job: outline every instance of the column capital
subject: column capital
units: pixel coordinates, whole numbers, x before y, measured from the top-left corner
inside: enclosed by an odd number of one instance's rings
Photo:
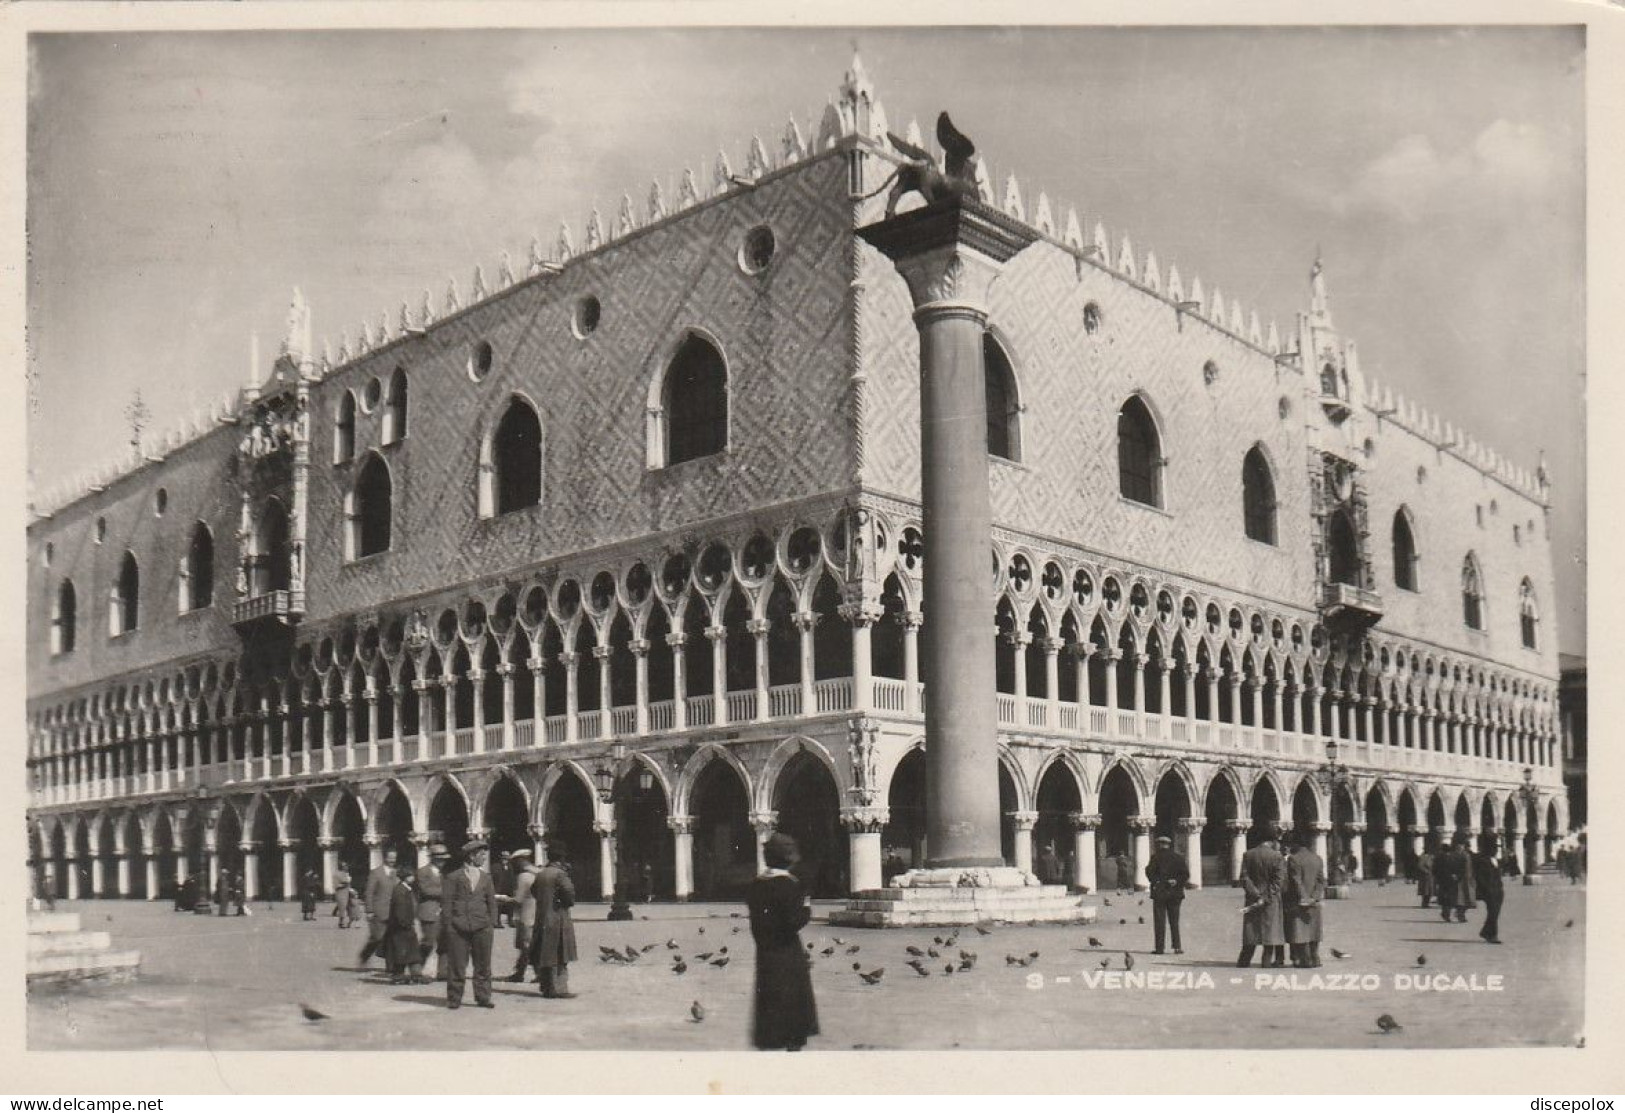
[[[850,624],[857,628],[871,625],[884,616],[884,610],[878,606],[868,602],[850,602],[840,604],[837,608],[837,613]]]
[[[408,834],[408,838],[412,845],[420,851],[424,850],[433,842],[433,838],[430,832],[426,831],[413,831]]]
[[[791,621],[797,629],[804,632],[813,628],[817,625],[818,617],[815,613],[808,611],[802,611],[798,610],[791,615]]]
[[[534,841],[541,841],[545,839],[545,825],[536,823],[526,825],[525,831]]]
[[[841,809],[840,821],[850,834],[876,834],[882,831],[889,821],[889,809],[882,807],[853,807]]]
[[[1333,829],[1333,824],[1327,821],[1317,821],[1309,825],[1310,829],[1319,834],[1325,834],[1330,833]]]
[[[493,670],[498,676],[505,678],[512,676],[515,671],[515,666],[508,662],[504,661],[495,666]]]
[[[1200,833],[1206,825],[1205,819],[1201,818],[1186,817],[1177,820],[1177,829],[1186,834]]]
[[[1368,825],[1364,822],[1351,822],[1344,824],[1345,829],[1350,833],[1356,835],[1362,835],[1366,833],[1368,829]]]
[[[1037,233],[990,205],[957,196],[858,229],[858,234],[892,260],[906,281],[917,313],[985,313],[989,288],[1008,260],[1034,241]]]
[[[1068,818],[1074,829],[1082,831],[1093,831],[1099,829],[1102,823],[1102,816],[1096,813],[1075,812],[1069,814]]]
[[[703,633],[711,642],[716,643],[722,641],[726,636],[727,630],[725,626],[718,625],[712,626],[709,625],[703,628]]]
[[[1007,814],[1012,820],[1017,831],[1029,831],[1033,830],[1039,817],[1039,813],[1035,811],[1015,811]]]
[[[924,616],[922,611],[904,611],[901,618],[905,629],[916,630],[922,626],[924,622]]]
[[[631,653],[638,657],[645,656],[651,647],[651,642],[646,639],[633,639],[628,644],[628,648]]]
[[[283,852],[296,852],[302,845],[302,840],[296,839],[278,839],[278,845]]]
[[[591,648],[592,656],[596,659],[601,661],[607,659],[612,655],[613,647],[608,645],[595,645]]]
[[[694,821],[694,817],[690,815],[669,815],[666,822],[668,827],[675,835],[687,835],[692,833]]]
[[[369,849],[377,849],[383,845],[385,841],[382,836],[374,833],[368,833],[363,836],[362,841]]]
[[[329,851],[339,849],[342,845],[343,840],[335,836],[322,836],[317,839],[317,844],[320,849],[324,851]]]
[[[1128,818],[1127,823],[1128,827],[1137,834],[1147,834],[1155,828],[1157,822],[1155,815],[1136,815]]]
[[[1245,834],[1249,832],[1253,826],[1253,822],[1251,818],[1226,819],[1225,824],[1227,830],[1233,834]]]
[[[613,821],[595,820],[592,825],[592,830],[601,838],[613,838],[616,834],[616,826]]]
[[[558,654],[558,661],[568,670],[572,670],[576,668],[579,662],[579,654],[573,651],[567,650]]]
[[[667,645],[674,649],[681,649],[686,643],[687,638],[685,633],[681,631],[668,633],[665,637],[664,640]]]
[[[260,848],[260,843],[253,840],[243,840],[238,845],[239,851],[245,854],[253,854],[258,852]]]
[[[759,836],[765,836],[772,833],[776,828],[778,817],[778,811],[757,811],[749,814],[749,820],[753,828]]]
[[[763,637],[767,635],[771,628],[771,623],[766,619],[751,619],[746,622],[746,630],[754,636]]]

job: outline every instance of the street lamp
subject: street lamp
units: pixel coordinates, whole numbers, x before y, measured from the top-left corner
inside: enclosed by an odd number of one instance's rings
[[[634,917],[624,893],[624,880],[617,845],[615,854],[611,861],[616,873],[612,896],[612,903],[607,917],[608,921],[631,921]],[[597,787],[600,800],[605,806],[611,805],[614,797],[615,777],[613,769],[609,764],[599,765],[593,774]]]
[[[1336,739],[1327,738],[1325,747],[1326,761],[1315,770],[1315,776],[1328,800],[1328,808],[1335,811],[1335,796],[1337,788],[1350,786],[1352,779],[1351,769],[1338,760],[1339,748]],[[1328,876],[1334,886],[1343,884],[1346,879],[1346,871],[1342,862],[1342,836],[1333,821],[1328,854],[1332,861],[1326,863]]]
[[[1535,832],[1535,809],[1538,803],[1539,791],[1533,782],[1533,769],[1527,766],[1522,773],[1523,782],[1518,788],[1518,793],[1524,804],[1524,819],[1529,828],[1529,835]],[[1527,851],[1528,845],[1526,836],[1522,883],[1527,886],[1533,886],[1532,870]]]

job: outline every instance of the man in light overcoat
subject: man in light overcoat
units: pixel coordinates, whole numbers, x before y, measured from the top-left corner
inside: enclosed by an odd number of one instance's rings
[[[1321,905],[1324,898],[1326,882],[1326,864],[1314,850],[1307,835],[1298,838],[1285,864],[1285,879],[1282,902],[1286,940],[1291,949],[1293,966],[1311,968],[1321,966],[1318,950],[1323,930]]]
[[[1237,967],[1249,967],[1255,947],[1264,947],[1262,965],[1267,968],[1284,966],[1284,943],[1281,898],[1285,877],[1285,862],[1276,845],[1276,833],[1268,829],[1259,844],[1242,855],[1241,877],[1245,898],[1243,914],[1243,939]]]

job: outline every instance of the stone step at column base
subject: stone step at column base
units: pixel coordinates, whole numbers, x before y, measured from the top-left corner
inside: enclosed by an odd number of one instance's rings
[[[27,964],[27,982],[29,986],[74,983],[89,981],[117,982],[134,980],[139,975],[140,955],[139,951],[101,951],[89,953],[77,953],[46,955],[30,955]]]
[[[37,955],[82,954],[87,952],[106,951],[111,948],[111,935],[104,931],[81,931],[77,932],[54,932],[28,935],[27,952],[30,957]]]
[[[1098,908],[1084,905],[1080,896],[1069,893],[1065,886],[1039,884],[1031,875],[1005,866],[986,869],[935,869],[915,870],[900,876],[892,887],[854,893],[845,908],[830,912],[828,919],[832,926],[865,927],[912,926],[969,926],[984,921],[1093,924],[1098,918]]]
[[[67,912],[41,912],[29,914],[27,920],[28,935],[63,932],[77,932],[81,930],[81,919],[79,913]]]

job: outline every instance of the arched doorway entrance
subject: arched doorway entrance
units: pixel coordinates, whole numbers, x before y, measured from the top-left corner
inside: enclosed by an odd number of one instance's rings
[[[891,778],[888,793],[888,821],[883,832],[883,860],[893,862],[888,872],[897,873],[896,860],[900,859],[906,869],[923,867],[925,860],[926,819],[925,764],[923,749],[916,747],[909,750],[900,760]]]
[[[94,895],[92,888],[92,857],[95,851],[92,840],[90,819],[85,818],[75,822],[73,835],[74,857],[71,865],[75,872],[76,891],[80,899],[88,899]],[[1534,813],[1531,808],[1531,846],[1538,835],[1538,825],[1533,821]]]
[[[295,894],[287,895],[286,899],[293,900],[306,873],[314,873],[319,879],[322,873],[321,852],[319,843],[320,829],[320,819],[315,803],[309,796],[300,795],[291,802],[285,825],[295,853]]]
[[[1426,818],[1428,827],[1427,838],[1427,845],[1432,852],[1437,853],[1447,837],[1445,808],[1439,794],[1436,789],[1428,798]]]
[[[638,760],[617,780],[614,791],[615,821],[617,836],[617,879],[628,901],[671,899],[675,896],[674,838],[668,822],[669,810],[663,786],[650,768]]]
[[[550,789],[544,802],[543,821],[546,840],[551,847],[562,848],[570,860],[578,900],[595,899],[602,891],[598,837],[593,828],[595,814],[593,794],[581,779],[567,768]]]
[[[483,810],[483,820],[488,832],[492,855],[524,849],[534,850],[534,840],[529,831],[529,804],[521,784],[511,776],[504,775],[497,778],[488,792]]]
[[[375,833],[380,839],[380,850],[386,848],[393,849],[397,855],[397,866],[418,866],[416,850],[410,837],[414,829],[411,805],[401,786],[391,782],[382,800],[379,804],[375,818]]]
[[[1191,818],[1193,809],[1190,794],[1183,779],[1176,770],[1170,769],[1158,781],[1154,804],[1155,818],[1154,837],[1168,837],[1183,854],[1180,836],[1180,821]]]
[[[1250,810],[1252,822],[1248,835],[1248,847],[1258,845],[1263,839],[1275,837],[1280,833],[1282,812],[1280,799],[1274,784],[1267,776],[1260,776],[1253,786]]]
[[[68,837],[63,825],[59,822],[53,830],[50,839],[50,849],[48,857],[47,882],[55,899],[65,899],[68,893],[66,856],[68,843]]]
[[[341,790],[334,810],[332,835],[340,841],[336,849],[339,868],[350,877],[352,884],[362,888],[370,869],[370,855],[365,840],[365,821],[359,802],[353,794]]]
[[[1077,877],[1074,859],[1076,844],[1072,815],[1083,812],[1082,793],[1076,774],[1061,761],[1051,763],[1040,779],[1036,796],[1037,819],[1034,830],[1035,852],[1035,870],[1046,883],[1074,884]],[[1042,866],[1047,856],[1045,850],[1053,853],[1060,876],[1052,878],[1043,876]]]
[[[1321,819],[1319,802],[1307,779],[1300,781],[1293,795],[1293,838],[1298,841],[1312,840],[1315,834],[1314,827]]]
[[[1019,802],[1015,784],[1004,762],[1000,760],[998,767],[1001,855],[1006,866],[1013,866],[1017,863],[1016,850],[1016,840],[1017,836],[1015,814],[1019,809]]]
[[[1375,786],[1367,792],[1364,811],[1366,829],[1362,862],[1365,876],[1378,876],[1378,871],[1373,869],[1372,859],[1379,849],[1383,849],[1390,834],[1388,808],[1381,791]],[[1380,881],[1399,867],[1399,862],[1389,861],[1387,870],[1378,877]]]
[[[1200,875],[1204,885],[1224,885],[1239,876],[1240,862],[1234,851],[1235,840],[1230,825],[1239,818],[1239,802],[1232,778],[1227,771],[1222,771],[1211,780],[1207,791],[1204,812],[1204,825],[1200,839],[1201,851]],[[1193,871],[1198,863],[1190,863]]]
[[[431,838],[446,844],[460,862],[460,849],[468,840],[469,817],[467,803],[461,791],[449,781],[444,781],[439,787],[430,800],[428,812],[428,827]],[[492,856],[496,853],[493,847]]]
[[[270,900],[273,894],[279,894],[282,900],[293,900],[294,894],[282,892],[277,814],[269,798],[261,800],[256,808],[251,826],[250,841],[256,845],[255,875],[253,892],[261,899]]]
[[[176,840],[168,810],[159,810],[154,822],[151,843],[147,848],[147,853],[156,857],[157,888],[156,899],[171,900],[175,898],[180,879],[177,875],[179,860]]]
[[[695,893],[699,899],[730,899],[740,896],[756,871],[755,839],[748,817],[748,800],[745,785],[728,761],[713,759],[700,773],[692,790],[693,842]]]
[[[1109,888],[1132,889],[1140,867],[1133,859],[1133,837],[1130,825],[1131,818],[1141,813],[1139,795],[1131,777],[1120,764],[1111,768],[1102,780],[1099,796],[1100,833],[1097,839],[1097,851],[1101,860],[1096,864],[1100,890]]]
[[[1466,837],[1473,824],[1473,811],[1467,798],[1464,794],[1458,797],[1454,813],[1454,819],[1452,835],[1454,839],[1460,839]]]
[[[99,872],[101,882],[93,896],[101,898],[118,896],[118,861],[115,852],[116,847],[113,816],[105,813],[96,825],[94,836],[94,847],[100,870],[93,870],[93,877]]]
[[[1332,829],[1328,837],[1328,861],[1326,865],[1329,883],[1338,883],[1353,879],[1350,875],[1350,856],[1355,844],[1355,834],[1350,828],[1356,821],[1357,815],[1351,789],[1347,784],[1340,784],[1334,788],[1331,801],[1331,817]]]
[[[773,793],[774,809],[777,813],[776,829],[797,840],[802,860],[796,871],[812,897],[840,897],[847,893],[848,857],[839,816],[839,792],[832,774],[822,761],[804,750],[792,757],[780,772]]]
[[[215,818],[215,841],[217,868],[210,876],[210,899],[219,903],[220,877],[229,870],[232,884],[228,886],[228,890],[242,884],[243,857],[241,847],[243,837],[241,821],[234,806],[228,802],[222,802]]]

